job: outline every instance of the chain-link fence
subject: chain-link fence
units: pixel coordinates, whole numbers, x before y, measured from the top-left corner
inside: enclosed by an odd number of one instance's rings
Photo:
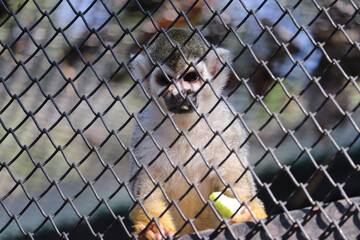
[[[360,86],[360,3],[356,0],[315,0],[307,1],[265,0],[209,1],[65,0],[0,0],[0,239],[129,239],[141,236],[191,239],[284,238],[322,238],[355,239],[360,237],[360,143]],[[241,201],[241,207],[231,220],[220,214],[204,189],[220,191]],[[172,89],[181,92],[176,83],[184,81],[191,86],[201,83],[194,95],[181,94],[181,107],[169,112],[161,101]],[[157,85],[153,81],[155,73],[167,73],[166,62],[179,55],[187,67],[185,71],[172,79],[159,77],[166,90],[152,92]],[[201,43],[202,51],[196,62],[186,58],[194,51],[185,47],[195,35]],[[188,29],[189,35],[178,44],[168,30],[177,27]],[[231,225],[236,216],[250,214],[249,222]],[[136,64],[142,56],[150,66],[141,78],[137,73],[146,67]],[[257,213],[256,201],[263,201],[268,218]],[[213,100],[206,102],[206,111],[200,110],[205,98],[197,98],[206,91]],[[166,44],[152,50],[155,41],[164,36]],[[204,74],[204,61],[213,75]],[[154,59],[158,52],[166,55],[165,59]],[[247,188],[251,188],[251,197],[243,197]],[[181,121],[190,121],[186,128],[180,127]],[[230,56],[224,57],[224,49],[230,50]],[[192,113],[179,114],[191,108]],[[224,78],[223,88],[217,84]],[[138,135],[131,137],[135,128]],[[209,59],[218,62],[214,66]]]

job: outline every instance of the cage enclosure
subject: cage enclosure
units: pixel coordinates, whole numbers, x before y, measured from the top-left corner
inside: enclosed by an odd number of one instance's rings
[[[97,239],[208,239],[353,239],[360,238],[360,108],[360,3],[356,0],[238,0],[234,1],[120,0],[113,1],[93,0],[0,0],[0,240]],[[209,195],[217,190],[238,202],[236,209],[226,218]],[[183,29],[187,34],[173,35],[175,29]],[[181,65],[170,68],[173,61],[179,61]],[[259,214],[263,207],[267,215]]]

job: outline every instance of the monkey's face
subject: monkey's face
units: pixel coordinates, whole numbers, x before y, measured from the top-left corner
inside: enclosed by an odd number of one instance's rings
[[[156,100],[156,104],[160,106],[164,111],[179,114],[196,115],[209,112],[216,104],[220,96],[228,77],[228,71],[224,63],[229,60],[229,51],[221,48],[217,48],[206,53],[206,46],[201,39],[194,39],[195,42],[189,41],[186,45],[181,48],[182,54],[177,49],[174,53],[174,47],[164,38],[159,37],[149,49],[150,60],[146,54],[139,54],[132,60],[131,67],[133,78],[141,81],[146,97],[153,96]],[[181,45],[189,34],[187,33],[184,40],[181,34],[172,38],[174,44]],[[157,63],[155,69],[153,63]]]
[[[179,113],[188,113],[192,112],[199,107],[199,95],[196,90],[197,88],[196,86],[201,79],[197,72],[190,72],[185,74],[185,76],[178,80],[175,84],[171,84],[165,91],[162,97],[166,107],[170,112]],[[174,79],[171,80],[174,81]]]
[[[192,113],[196,110],[201,112],[201,109],[203,104],[202,100],[204,80],[202,79],[206,79],[206,72],[203,64],[199,63],[196,69],[192,68],[178,73],[175,73],[165,66],[162,72],[160,69],[156,70],[152,79],[152,86],[157,85],[158,90],[156,95],[159,96],[158,101],[165,109],[163,109],[172,113],[181,114],[187,114]]]

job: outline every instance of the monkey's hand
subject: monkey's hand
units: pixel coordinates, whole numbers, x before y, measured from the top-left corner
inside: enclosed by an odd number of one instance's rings
[[[171,237],[175,235],[176,229],[169,211],[165,213],[162,215],[160,219],[158,219],[158,226],[153,222],[148,226],[149,222],[150,222],[148,218],[144,212],[141,207],[137,206],[132,211],[130,214],[130,217],[134,223],[135,232],[134,233],[138,235],[140,240],[161,240],[165,237],[170,236]],[[155,206],[157,205],[147,206],[149,204],[145,204],[147,212],[149,216],[156,217],[160,216],[163,212],[161,210],[159,211],[161,205]]]
[[[250,213],[251,212],[257,220],[258,219],[267,217],[267,215],[262,204],[256,199],[254,201],[249,204],[249,209],[244,206],[238,212],[230,221],[231,224],[249,221],[254,221],[254,219]]]
[[[231,219],[230,223],[236,223],[249,221],[254,220],[250,212],[257,218],[263,218],[267,216],[262,203],[259,199],[255,198],[247,207],[243,206],[239,209],[241,205],[235,198],[228,197],[220,192],[213,192],[208,198],[212,201],[217,200],[213,203],[216,208],[224,217],[229,218],[236,212],[236,215]]]
[[[154,222],[153,222],[146,228],[148,229],[145,229],[146,225],[139,225],[138,230],[139,234],[142,230],[143,231],[141,235],[139,237],[140,240],[160,240],[165,239],[162,237],[166,237],[168,236],[173,237],[175,233],[175,230],[170,227],[165,227],[163,224],[159,223],[160,230]]]

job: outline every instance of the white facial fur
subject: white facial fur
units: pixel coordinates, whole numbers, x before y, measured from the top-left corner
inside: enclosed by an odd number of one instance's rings
[[[142,83],[148,95],[155,97],[165,113],[167,109],[161,94],[164,93],[169,86],[164,86],[159,83],[158,79],[161,75],[163,77],[165,73],[169,78],[173,78],[176,82],[176,86],[172,85],[169,87],[172,91],[177,92],[181,89],[191,89],[195,92],[202,88],[198,94],[199,98],[199,105],[197,109],[198,113],[205,113],[210,110],[212,106],[216,103],[217,99],[221,94],[222,89],[226,82],[228,77],[228,72],[226,68],[221,70],[222,66],[221,62],[212,50],[207,56],[206,61],[205,60],[197,64],[195,70],[192,66],[186,71],[200,73],[202,78],[198,81],[191,83],[186,82],[181,79],[179,79],[181,75],[185,75],[184,72],[189,66],[185,66],[178,72],[171,71],[171,68],[166,65],[162,65],[161,67],[156,67],[148,78]],[[131,66],[133,75],[136,79],[141,80],[152,70],[146,56],[139,54],[134,60]],[[229,51],[218,47],[216,51],[224,63],[229,57]],[[214,80],[212,74],[216,75],[219,71],[222,71]],[[215,94],[209,85],[209,81],[215,91]]]

